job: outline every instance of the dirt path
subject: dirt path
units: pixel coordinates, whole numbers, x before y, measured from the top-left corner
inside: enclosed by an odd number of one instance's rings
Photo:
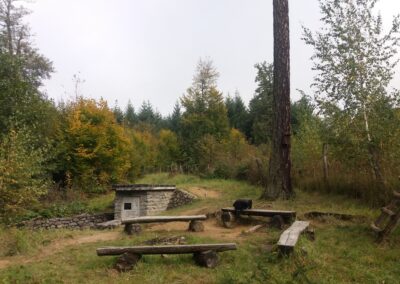
[[[44,260],[52,255],[61,251],[67,247],[96,242],[117,240],[121,235],[121,231],[104,232],[96,231],[92,235],[86,236],[80,236],[69,239],[63,239],[54,241],[49,245],[42,248],[33,256],[16,256],[0,258],[0,269],[4,269],[12,265],[21,265]],[[249,228],[248,226],[238,225],[231,229],[223,228],[214,217],[204,222],[205,229],[204,232],[192,233],[199,236],[210,237],[225,241],[234,241],[239,242],[244,239],[242,232]],[[187,232],[188,225],[187,222],[172,222],[170,223],[166,223],[150,225],[145,229],[148,231],[168,232],[177,231]],[[205,207],[188,210],[182,214],[206,214],[209,209]]]
[[[203,222],[205,229],[203,232],[192,233],[197,236],[210,237],[225,241],[240,241],[243,236],[242,232],[250,227],[246,226],[238,225],[231,229],[226,228],[222,226],[213,218]],[[164,232],[179,231],[187,231],[188,227],[188,224],[184,222],[172,222],[168,223],[153,225],[147,230],[154,231]]]
[[[95,234],[87,236],[82,236],[69,239],[65,239],[57,240],[53,242],[49,245],[42,248],[37,252],[35,256],[14,256],[10,257],[0,258],[0,270],[16,264],[21,265],[29,263],[43,260],[56,253],[61,251],[68,246],[72,246],[95,242],[115,240],[120,236],[120,232],[96,232]]]

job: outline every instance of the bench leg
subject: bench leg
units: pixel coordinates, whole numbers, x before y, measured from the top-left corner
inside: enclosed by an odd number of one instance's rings
[[[196,220],[192,220],[191,222],[190,220],[189,227],[189,231],[194,232],[203,232],[204,230],[204,224],[200,221]]]
[[[139,234],[141,231],[142,230],[140,224],[125,224],[124,230],[126,234],[131,235],[135,234]]]
[[[284,228],[285,222],[284,218],[280,215],[274,215],[271,219],[270,224],[271,226],[280,230],[282,230]]]
[[[224,227],[229,228],[233,228],[235,224],[236,219],[235,215],[229,212],[223,212],[221,216],[221,219],[223,223]]]
[[[141,258],[142,256],[139,254],[135,254],[127,252],[118,257],[117,262],[116,262],[114,267],[117,271],[121,272],[125,272],[133,269],[133,268]]]
[[[219,257],[217,253],[214,251],[207,251],[203,252],[195,253],[194,252],[193,257],[196,263],[197,264],[204,267],[209,268],[214,268],[218,265],[219,261]]]

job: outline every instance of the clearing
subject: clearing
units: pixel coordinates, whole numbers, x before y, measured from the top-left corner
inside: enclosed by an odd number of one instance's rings
[[[271,202],[256,200],[261,192],[261,188],[240,182],[228,180],[204,180],[197,177],[180,175],[170,178],[165,173],[145,177],[140,183],[161,183],[174,184],[199,196],[205,196],[193,204],[165,212],[172,215],[183,214],[211,214],[223,207],[229,207],[235,199],[242,197],[253,198],[256,208],[291,210],[297,211],[299,220],[306,220],[304,214],[311,211],[334,212],[363,216],[352,220],[339,220],[333,217],[311,219],[311,226],[315,228],[316,238],[314,242],[305,237],[301,237],[293,255],[289,257],[280,257],[276,249],[276,244],[282,231],[270,228],[263,228],[253,234],[243,234],[251,225],[242,224],[232,229],[223,228],[213,217],[205,222],[205,231],[200,233],[186,232],[187,224],[183,223],[150,224],[145,226],[142,234],[138,236],[128,236],[122,233],[122,227],[109,231],[86,230],[82,231],[56,230],[31,232],[27,230],[5,229],[0,234],[0,283],[209,283],[400,283],[400,229],[396,230],[387,241],[379,245],[374,242],[375,237],[368,225],[380,211],[368,207],[354,200],[349,200],[344,197],[303,192],[298,192],[296,200]],[[164,258],[159,256],[145,256],[132,272],[118,273],[113,268],[116,257],[97,257],[96,248],[104,246],[139,245],[154,237],[184,236],[189,244],[202,243],[235,242],[239,245],[237,251],[220,253],[221,263],[214,269],[207,269],[194,265],[191,255],[169,256]]]

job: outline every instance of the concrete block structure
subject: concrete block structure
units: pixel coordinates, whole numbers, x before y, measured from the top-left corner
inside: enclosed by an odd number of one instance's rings
[[[155,215],[172,207],[171,204],[173,201],[176,189],[176,186],[172,185],[159,185],[137,184],[130,184],[126,185],[114,185],[113,188],[116,194],[114,204],[114,220],[122,220],[142,216]]]

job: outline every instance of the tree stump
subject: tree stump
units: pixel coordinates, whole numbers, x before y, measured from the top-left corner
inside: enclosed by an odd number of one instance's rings
[[[189,231],[194,232],[203,232],[204,230],[204,225],[201,221],[193,220],[194,221],[190,221],[189,226]]]
[[[236,218],[232,213],[228,212],[223,212],[221,216],[221,221],[222,219],[223,225],[227,228],[232,228],[234,227]]]
[[[194,253],[193,256],[194,259],[197,264],[204,267],[209,268],[214,268],[218,265],[219,261],[219,257],[217,253],[214,251],[206,251],[204,252]]]
[[[141,228],[140,224],[125,224],[125,228],[124,229],[125,233],[129,235],[138,234],[141,232]]]
[[[280,215],[274,215],[271,220],[270,223],[271,226],[278,229],[282,230],[284,226],[285,222],[283,217]]]
[[[127,253],[122,254],[117,260],[114,267],[117,271],[121,272],[125,272],[133,269],[133,268],[141,258],[142,256],[139,254],[135,254],[127,252]]]

